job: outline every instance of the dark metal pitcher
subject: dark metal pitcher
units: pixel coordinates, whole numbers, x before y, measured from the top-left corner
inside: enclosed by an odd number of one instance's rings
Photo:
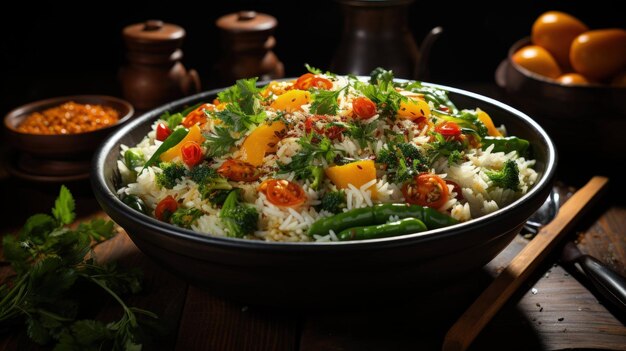
[[[336,0],[341,4],[344,15],[344,28],[340,42],[331,64],[331,71],[342,74],[368,75],[375,67],[381,67],[393,70],[396,77],[402,78],[427,79],[428,69],[428,58],[432,45],[442,31],[442,27],[437,27],[431,30],[424,40],[419,49],[408,27],[408,8],[414,0],[397,0],[377,1],[355,0]]]

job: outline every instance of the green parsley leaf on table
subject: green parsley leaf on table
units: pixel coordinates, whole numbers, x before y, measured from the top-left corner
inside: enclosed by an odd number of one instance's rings
[[[114,222],[97,219],[81,223],[73,229],[69,226],[75,218],[75,202],[69,190],[62,186],[51,215],[35,214],[29,218],[17,236],[9,235],[4,236],[2,249],[4,257],[11,265],[16,274],[5,279],[0,286],[0,328],[10,328],[25,324],[27,336],[39,344],[55,344],[54,350],[140,350],[144,326],[152,323],[158,318],[154,313],[125,305],[121,295],[141,291],[140,272],[136,270],[125,271],[118,268],[114,263],[104,264],[98,263],[93,256],[92,247],[114,236]],[[78,300],[81,290],[76,290],[79,284],[92,284],[110,296],[122,307],[124,314],[119,320],[108,323],[82,318],[81,307],[87,299]]]

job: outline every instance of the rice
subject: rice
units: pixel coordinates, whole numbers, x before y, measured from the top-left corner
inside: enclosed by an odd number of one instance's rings
[[[435,126],[444,122],[435,114],[419,119],[388,116],[379,106],[373,115],[359,120],[353,101],[364,94],[350,78],[322,74],[316,76],[330,81],[334,90],[338,91],[337,114],[318,116],[313,102],[303,103],[298,111],[282,112],[271,106],[278,101],[279,95],[292,89],[294,82],[280,82],[260,102],[266,114],[266,120],[278,120],[288,126],[277,139],[271,151],[265,151],[260,165],[253,168],[261,177],[252,181],[228,180],[229,185],[240,190],[240,200],[255,208],[259,215],[257,228],[246,235],[247,239],[290,242],[311,241],[327,242],[340,240],[333,230],[324,235],[308,235],[308,229],[318,220],[335,214],[324,208],[324,196],[340,190],[345,198],[344,211],[369,207],[382,203],[406,203],[404,188],[420,173],[426,173],[448,182],[440,191],[447,194],[444,201],[435,208],[460,221],[467,221],[501,209],[525,194],[537,180],[538,174],[533,168],[536,161],[520,156],[517,151],[495,152],[494,144],[485,148],[473,147],[464,134],[458,138],[465,143],[454,161],[446,154],[439,154]],[[202,213],[188,226],[192,230],[206,235],[221,236],[232,236],[220,217],[220,204],[210,203],[201,185],[190,178],[193,166],[184,165],[181,153],[167,162],[184,166],[186,170],[169,189],[158,181],[166,175],[166,163],[130,168],[124,161],[124,154],[131,148],[143,154],[146,160],[153,156],[162,142],[155,139],[157,125],[164,122],[160,120],[153,123],[151,131],[135,146],[122,145],[117,166],[123,186],[118,189],[118,196],[136,195],[152,210],[166,197],[171,196],[178,201],[179,209],[198,209]],[[359,178],[358,182],[338,185],[327,170],[331,167],[340,167],[339,159],[343,163],[355,161],[370,162],[375,168],[373,178]],[[256,130],[254,125],[248,129],[229,134],[235,139],[228,153],[212,157],[202,163],[217,170],[231,159],[247,160],[254,151],[245,147],[244,141]],[[299,203],[293,206],[279,204],[259,187],[269,180],[284,182],[301,189]],[[288,169],[290,165],[312,149],[321,145],[321,139],[329,139],[329,149],[308,160],[305,166],[321,167],[327,175],[319,182],[300,170]],[[502,170],[513,161],[518,175],[519,186],[514,189],[500,187],[490,175]],[[213,105],[213,110],[204,112],[208,118],[201,128],[205,137],[218,138],[217,128],[226,126],[217,116],[218,105]],[[414,173],[399,180],[401,166],[384,163],[381,155],[392,154]],[[401,144],[410,145],[423,158],[414,162],[396,148]],[[401,94],[417,100],[422,99],[423,93],[401,90]],[[430,112],[442,107],[428,100]],[[364,132],[366,127],[372,135],[360,135],[357,130]],[[388,222],[398,221],[400,217],[390,216]],[[202,153],[208,153],[208,145],[202,145]],[[445,142],[452,143],[458,139],[448,138]],[[505,133],[505,126],[498,129]],[[332,127],[336,135],[331,136]]]

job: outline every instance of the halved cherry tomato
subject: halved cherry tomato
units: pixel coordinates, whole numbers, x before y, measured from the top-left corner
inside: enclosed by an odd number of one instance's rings
[[[376,113],[376,105],[373,101],[366,97],[358,97],[352,101],[353,112],[354,112],[356,116],[362,119],[367,119],[373,117]]]
[[[173,132],[164,124],[160,122],[157,126],[156,131],[156,140],[163,141]]]
[[[461,135],[461,129],[458,124],[454,123],[456,122],[451,122],[447,121],[442,123],[435,126],[435,131],[445,137],[457,137]]]
[[[298,78],[294,84],[294,89],[303,90],[308,90],[311,86],[311,82],[315,76],[311,73],[306,73]]]
[[[433,174],[424,173],[415,177],[413,182],[406,183],[401,190],[407,203],[431,207],[436,209],[442,207],[448,199],[449,192],[446,182],[438,176]]]
[[[264,193],[267,197],[268,201],[277,206],[286,207],[293,207],[301,204],[306,200],[307,196],[301,186],[294,182],[280,179],[270,179],[263,182],[259,187],[259,191]]]
[[[329,80],[325,78],[319,77],[314,77],[311,81],[310,83],[311,87],[324,90],[328,90],[332,89],[333,85],[333,83]]]
[[[206,115],[205,110],[212,111],[216,108],[213,104],[205,103],[193,111],[188,114],[182,122],[181,124],[187,128],[189,128],[196,124],[200,124],[200,126],[206,123],[207,119]]]
[[[260,176],[260,173],[258,172],[256,167],[246,162],[239,160],[232,159],[228,159],[218,168],[217,172],[224,177],[230,180],[237,181],[242,181],[249,182],[257,180]]]
[[[194,141],[187,141],[182,145],[181,149],[181,153],[183,161],[187,166],[192,167],[200,163],[203,159],[202,149],[198,143]]]
[[[155,209],[155,218],[162,221],[169,221],[170,216],[177,210],[178,206],[178,202],[170,195],[161,200],[157,205]]]
[[[459,200],[463,200],[464,198],[462,191],[462,190],[459,184],[453,181],[449,180],[445,180],[446,183],[453,186],[453,191],[457,194],[456,198]]]

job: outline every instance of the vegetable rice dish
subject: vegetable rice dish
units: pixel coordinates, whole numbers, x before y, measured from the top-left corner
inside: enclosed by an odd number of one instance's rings
[[[152,126],[152,130],[136,145],[122,145],[118,162],[121,184],[117,192],[125,204],[159,220],[207,235],[283,242],[360,240],[416,233],[471,220],[502,208],[525,194],[537,179],[529,141],[506,134],[505,126],[496,126],[486,110],[457,108],[444,90],[414,81],[396,81],[391,71],[377,68],[368,79],[324,73],[307,65],[309,72],[295,80],[277,81],[258,87],[256,78],[238,80],[234,86],[220,92],[215,100],[163,114]]]

